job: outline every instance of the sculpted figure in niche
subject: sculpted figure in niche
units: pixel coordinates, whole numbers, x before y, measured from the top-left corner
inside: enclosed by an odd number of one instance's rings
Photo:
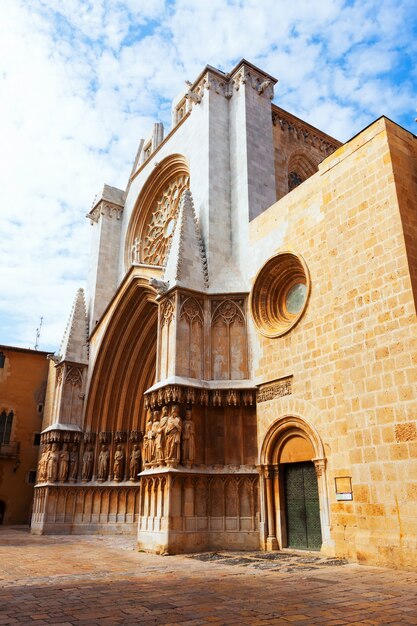
[[[59,453],[59,471],[58,473],[59,481],[64,482],[68,479],[70,455],[68,449],[68,444],[64,442],[62,449]]]
[[[191,410],[186,410],[186,415],[185,420],[183,424],[182,441],[182,458],[183,464],[187,467],[191,467],[195,460],[195,428],[194,424],[192,420],[192,414]]]
[[[166,442],[166,453],[165,457],[166,463],[169,467],[176,467],[180,461],[181,443],[182,421],[179,412],[179,406],[173,405],[171,414],[168,419],[165,432]]]
[[[114,460],[113,471],[115,481],[119,481],[123,480],[124,472],[124,461],[125,457],[123,449],[121,445],[119,444],[116,449],[114,456]]]
[[[99,455],[98,466],[98,480],[103,481],[107,479],[109,470],[110,453],[106,445],[103,444]]]
[[[157,463],[161,465],[165,465],[165,431],[169,415],[167,405],[162,407],[161,417],[156,433],[155,439],[156,459]]]
[[[69,478],[70,481],[74,482],[77,480],[78,470],[78,450],[76,445],[74,444],[71,449],[70,454]]]
[[[141,454],[139,446],[135,444],[131,453],[130,460],[130,467],[129,465],[130,473],[130,481],[136,481],[138,474],[140,470],[140,462]]]
[[[57,479],[58,475],[59,449],[57,443],[53,443],[48,455],[47,464],[47,480],[54,483]]]
[[[148,410],[148,420],[146,424],[145,433],[143,441],[143,460],[146,467],[151,461],[151,455],[152,423],[153,425],[152,416],[152,412]]]
[[[94,458],[94,454],[92,446],[88,446],[85,450],[83,455],[82,470],[82,480],[85,481],[91,480],[92,475]]]
[[[150,462],[155,464],[156,460],[156,438],[159,426],[159,421],[160,411],[155,410],[153,414],[153,419],[151,435],[150,454]]]
[[[47,462],[50,449],[51,446],[48,443],[44,448],[41,455],[39,462],[38,475],[38,481],[40,482],[44,482],[46,481],[47,473]]]

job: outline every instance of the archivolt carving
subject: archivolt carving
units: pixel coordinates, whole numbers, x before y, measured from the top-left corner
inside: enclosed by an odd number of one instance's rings
[[[142,263],[163,266],[169,246],[182,192],[189,187],[189,170],[187,161],[182,155],[173,154],[158,163],[143,186],[138,198],[137,204],[132,214],[125,240],[125,265],[127,271],[132,263]]]

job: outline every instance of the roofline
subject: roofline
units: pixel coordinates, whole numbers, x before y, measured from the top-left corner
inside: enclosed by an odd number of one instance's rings
[[[242,65],[246,65],[267,78],[269,78],[274,84],[278,82],[278,79],[267,73],[252,63],[243,58],[235,65],[235,66],[230,72],[226,73],[219,69],[207,64],[197,77],[192,83],[193,87],[196,86],[206,73],[209,71],[215,74],[220,78],[224,80],[229,81]]]
[[[20,347],[1,344],[0,345],[0,350],[7,350],[19,352],[30,353],[42,355],[46,357],[49,354],[51,354],[51,351],[42,351],[29,348],[24,348]]]
[[[382,114],[382,115],[375,119],[366,126],[362,128],[345,142],[344,143],[346,144],[353,140],[369,128],[374,124],[382,119],[384,119],[396,126],[412,136],[413,138],[417,138],[417,135],[413,133],[409,130],[403,126],[393,120],[386,115]]]
[[[338,143],[340,148],[343,144],[343,142],[323,131],[317,127],[313,126],[313,125],[283,108],[276,104],[272,103],[272,110],[277,112],[282,111],[286,115],[294,119],[301,124],[308,127],[314,132],[318,133],[332,142]]]

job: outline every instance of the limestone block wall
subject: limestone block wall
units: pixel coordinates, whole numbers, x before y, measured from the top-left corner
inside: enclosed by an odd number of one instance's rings
[[[404,163],[414,141],[409,134],[382,118],[322,162],[318,172],[252,222],[250,227],[253,276],[269,257],[281,250],[292,250],[303,257],[310,273],[311,291],[305,313],[291,331],[278,338],[266,338],[252,327],[253,374],[261,384],[293,375],[291,393],[259,402],[257,408],[259,449],[272,423],[287,416],[299,416],[316,431],[323,444],[326,463],[325,478],[330,514],[330,534],[337,554],[363,562],[402,566],[416,564],[417,434],[415,416],[417,411],[416,374],[417,352],[417,322],[409,263],[414,254],[415,173]],[[334,478],[344,476],[352,477],[353,501],[337,502]]]
[[[416,137],[407,132],[402,128],[387,120],[387,125],[390,130],[388,137],[391,157],[393,165],[393,170],[403,228],[409,267],[413,288],[415,302],[417,303],[417,216],[416,207],[417,187],[417,141]]]

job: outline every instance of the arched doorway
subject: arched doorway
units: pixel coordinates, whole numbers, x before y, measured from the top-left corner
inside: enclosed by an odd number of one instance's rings
[[[264,533],[265,546],[267,550],[286,548],[313,550],[320,550],[329,539],[329,514],[325,472],[326,463],[323,445],[317,432],[312,425],[299,416],[285,416],[273,423],[267,433],[262,446],[260,459],[262,468]]]

